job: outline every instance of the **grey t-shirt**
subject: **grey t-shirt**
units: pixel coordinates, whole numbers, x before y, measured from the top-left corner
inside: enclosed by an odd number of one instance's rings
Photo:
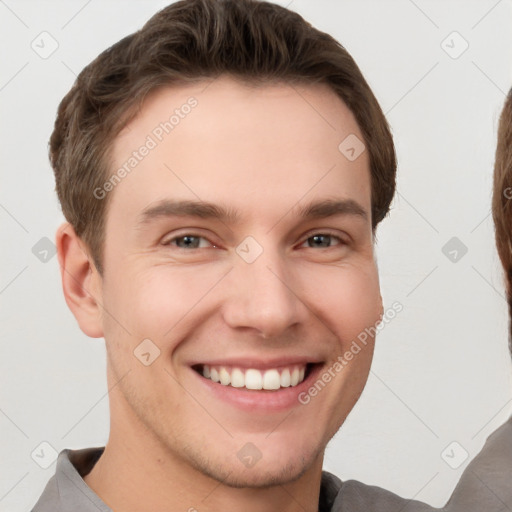
[[[375,486],[369,486],[353,480],[343,482],[328,472],[323,471],[320,494],[319,512],[425,512],[438,510],[445,512],[501,512],[512,511],[512,415],[508,421],[490,435],[482,450],[468,465],[447,504],[439,509],[414,500],[409,500]],[[31,512],[113,512],[87,485],[82,477],[89,473],[103,452],[104,446],[77,450],[64,449],[59,454],[55,473],[50,479]]]

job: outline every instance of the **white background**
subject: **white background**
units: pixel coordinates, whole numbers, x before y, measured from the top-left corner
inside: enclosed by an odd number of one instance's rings
[[[377,250],[385,308],[398,300],[405,309],[379,334],[373,368],[361,399],[328,448],[324,467],[344,480],[355,479],[439,506],[446,502],[468,461],[478,453],[488,435],[512,414],[512,385],[507,340],[507,313],[501,269],[495,248],[490,210],[492,174],[498,116],[512,79],[512,2],[504,0],[293,1],[288,5],[318,28],[335,36],[355,58],[387,115],[394,134],[399,159],[398,188],[391,212],[379,227]],[[2,233],[0,288],[1,317],[0,400],[1,453],[0,510],[29,511],[55,469],[55,463],[43,470],[31,459],[31,452],[45,440],[57,450],[105,445],[109,428],[104,341],[83,336],[63,299],[56,256],[42,264],[31,249],[44,236],[52,240],[62,218],[47,157],[47,146],[58,103],[71,86],[77,73],[102,50],[137,29],[166,2],[158,1],[28,1],[0,0],[1,73],[0,78],[1,159],[0,218]],[[455,440],[469,453],[469,459],[456,471],[446,464],[440,453]],[[42,32],[47,30],[60,46],[45,60],[32,50],[31,43]],[[445,53],[442,42],[456,30],[470,46],[457,60]],[[456,263],[449,260],[440,249],[455,236],[469,249]],[[464,41],[453,36],[447,42],[457,50]]]

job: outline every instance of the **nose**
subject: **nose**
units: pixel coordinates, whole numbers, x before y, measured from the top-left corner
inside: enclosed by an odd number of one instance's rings
[[[234,269],[230,272],[227,296],[224,306],[224,319],[231,328],[253,330],[260,336],[264,338],[272,338],[281,335],[291,328],[304,322],[307,318],[308,310],[299,291],[302,287],[293,269],[276,250],[267,249],[254,261],[250,264],[236,254],[234,256]]]

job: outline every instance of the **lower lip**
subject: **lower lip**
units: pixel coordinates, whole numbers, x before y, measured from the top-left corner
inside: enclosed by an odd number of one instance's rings
[[[303,406],[298,398],[300,394],[306,391],[312,384],[324,365],[315,364],[306,379],[299,384],[293,387],[280,388],[279,390],[249,390],[245,388],[236,388],[229,385],[222,385],[202,376],[191,368],[191,370],[205,387],[219,399],[247,412],[280,412],[295,406]]]

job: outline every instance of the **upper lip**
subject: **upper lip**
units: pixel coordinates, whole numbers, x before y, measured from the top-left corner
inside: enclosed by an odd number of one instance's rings
[[[251,357],[237,358],[228,358],[204,360],[192,362],[191,361],[190,366],[196,366],[200,365],[232,367],[251,369],[258,369],[263,370],[289,366],[302,366],[308,364],[312,364],[321,363],[320,359],[313,357],[299,357],[287,356],[289,357],[273,358],[269,358],[267,359]]]

